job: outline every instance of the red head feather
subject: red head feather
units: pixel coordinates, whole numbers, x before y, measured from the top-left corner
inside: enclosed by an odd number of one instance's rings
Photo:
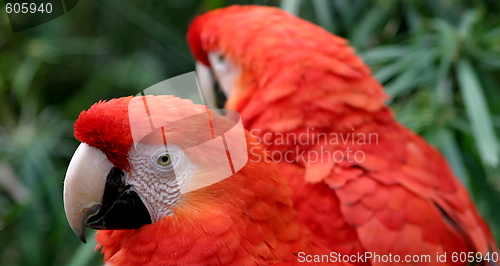
[[[76,139],[100,150],[104,152],[112,164],[121,169],[129,169],[129,163],[127,159],[127,154],[133,142],[130,127],[128,116],[128,104],[133,97],[123,97],[125,98],[114,99],[107,101],[101,101],[95,104],[88,110],[82,111],[75,123],[74,128],[74,134]]]
[[[258,6],[231,6],[202,14],[191,23],[187,38],[195,58],[208,66],[207,53],[213,51],[219,52],[226,56],[241,70],[241,76],[234,88],[237,93],[228,101],[226,108],[237,110],[248,120],[252,118],[245,115],[244,109],[253,109],[251,113],[257,113],[254,109],[265,109],[268,102],[287,101],[299,106],[311,101],[322,99],[324,108],[343,109],[347,106],[369,111],[376,111],[381,109],[387,96],[378,82],[371,75],[371,71],[358,56],[354,55],[354,49],[348,45],[346,40],[330,33],[320,27],[277,8]],[[249,99],[258,99],[259,106],[247,106]],[[302,93],[303,98],[291,97],[297,93]]]
[[[144,97],[127,97],[98,102],[88,110],[81,113],[75,123],[74,130],[75,137],[80,141],[85,143],[102,151],[113,165],[125,171],[130,167],[127,155],[134,142],[162,142],[162,138],[158,138],[156,135],[141,139],[134,139],[137,135],[144,136],[151,132],[151,120],[156,123],[155,128],[166,125],[165,130],[170,143],[174,143],[181,146],[192,146],[203,141],[201,139],[210,133],[207,114],[188,120],[181,119],[198,114],[206,114],[206,106],[193,104],[192,101],[169,96],[146,96]],[[145,101],[149,108],[145,109]],[[133,133],[131,127],[131,122],[133,126]],[[202,134],[199,133],[204,127]]]

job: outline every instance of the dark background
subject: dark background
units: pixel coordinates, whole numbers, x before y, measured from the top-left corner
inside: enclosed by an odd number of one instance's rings
[[[190,21],[197,15],[208,10],[235,3],[246,4],[250,3],[276,5],[320,25],[337,34],[347,38],[373,70],[375,75],[393,97],[388,103],[393,107],[400,121],[423,136],[445,154],[457,175],[469,189],[476,204],[498,238],[500,222],[499,174],[500,86],[500,2],[496,0],[471,1],[461,0],[359,0],[263,1],[197,0],[156,1],[122,0],[86,0],[79,3],[73,10],[54,20],[29,30],[13,33],[4,9],[0,10],[0,265],[102,265],[101,256],[93,251],[96,243],[88,236],[89,244],[83,245],[71,231],[63,212],[62,189],[64,175],[71,156],[78,144],[72,135],[72,124],[80,112],[99,100],[132,95],[160,81],[194,70],[194,62],[184,38]]]

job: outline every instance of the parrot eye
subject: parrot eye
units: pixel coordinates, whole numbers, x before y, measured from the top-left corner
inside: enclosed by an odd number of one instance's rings
[[[208,58],[211,64],[213,69],[217,72],[224,73],[228,71],[229,69],[229,65],[227,61],[226,62],[226,58],[222,53],[216,52],[211,52],[209,53],[208,54]]]
[[[221,54],[219,54],[218,57],[218,61],[220,62],[224,62],[225,60],[225,56]]]
[[[157,161],[159,165],[164,166],[168,166],[172,164],[172,159],[170,155],[168,154],[164,154],[159,156]]]

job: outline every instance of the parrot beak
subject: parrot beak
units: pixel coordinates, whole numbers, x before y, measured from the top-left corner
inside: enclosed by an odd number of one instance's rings
[[[205,66],[202,62],[196,61],[196,72],[201,92],[206,105],[213,110],[217,109],[216,106],[216,98],[214,84],[214,78],[209,67]]]
[[[85,243],[85,228],[88,227],[95,229],[105,230],[126,229],[136,229],[146,224],[151,224],[151,218],[148,210],[140,197],[131,187],[125,184],[125,176],[124,172],[110,163],[103,152],[84,143],[82,143],[77,149],[69,165],[66,175],[64,185],[64,207],[69,224],[77,236]]]
[[[101,206],[101,202],[103,198],[107,175],[112,170],[113,166],[107,159],[103,152],[84,143],[81,143],[75,152],[69,164],[64,183],[64,208],[69,223],[72,229],[79,238],[85,243],[85,228],[88,217],[97,214]]]
[[[215,77],[210,68],[206,66],[202,63],[198,61],[196,63],[196,72],[201,92],[206,105],[212,110],[222,109],[227,99],[226,96],[220,87],[218,81]]]

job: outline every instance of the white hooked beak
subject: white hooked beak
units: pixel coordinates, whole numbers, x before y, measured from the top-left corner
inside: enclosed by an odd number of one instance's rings
[[[64,208],[69,223],[72,229],[81,240],[85,243],[85,233],[86,221],[88,217],[99,212],[103,198],[106,181],[107,176],[113,167],[103,152],[84,143],[81,143],[75,152],[69,164],[64,183]]]
[[[216,110],[217,108],[216,99],[216,95],[214,85],[214,79],[211,72],[210,68],[206,66],[197,60],[196,65],[196,72],[202,95],[206,105],[212,110]]]

